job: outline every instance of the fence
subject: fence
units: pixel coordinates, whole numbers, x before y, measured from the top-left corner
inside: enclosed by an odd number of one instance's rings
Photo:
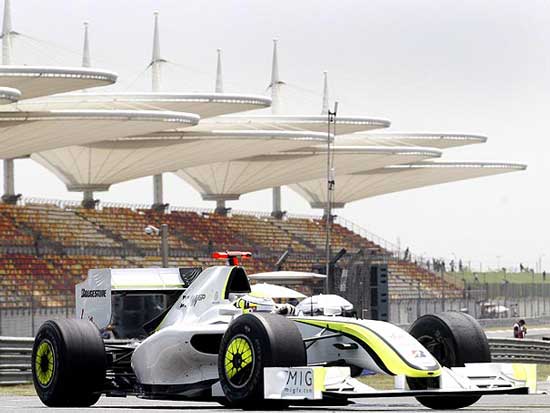
[[[422,315],[430,313],[438,313],[444,311],[460,311],[468,313],[477,319],[483,319],[536,318],[550,316],[550,295],[546,297],[518,298],[513,300],[504,298],[498,299],[481,300],[473,295],[465,298],[437,298],[389,299],[389,321],[400,325],[409,324]],[[72,290],[66,292],[65,297],[59,297],[60,307],[46,307],[47,296],[38,297],[29,295],[27,300],[19,300],[17,307],[11,308],[7,307],[8,303],[4,302],[0,310],[0,336],[33,336],[43,322],[49,319],[70,317],[74,315],[74,294]],[[369,308],[366,302],[371,298],[363,293],[363,289],[358,288],[347,291],[346,297],[355,304],[359,314],[363,314],[368,318],[370,314],[361,312],[362,307]]]
[[[473,296],[459,299],[443,298],[436,298],[398,299],[390,300],[389,307],[389,311],[390,321],[397,324],[409,324],[422,315],[430,313],[438,313],[444,311],[459,311],[467,313],[478,319],[538,318],[550,315],[550,296],[544,297],[530,297],[517,298],[513,300],[504,298],[496,299],[479,300]]]
[[[0,309],[0,336],[28,337],[35,335],[42,323],[50,319],[60,319],[74,316],[74,306],[69,307],[47,308],[37,308],[33,310],[29,308]]]

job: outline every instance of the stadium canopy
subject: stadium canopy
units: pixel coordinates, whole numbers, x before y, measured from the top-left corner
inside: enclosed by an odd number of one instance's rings
[[[25,102],[18,105],[18,109],[27,110],[92,109],[111,109],[122,110],[131,109],[154,110],[165,110],[194,113],[199,115],[202,119],[225,114],[265,108],[271,106],[271,98],[257,95],[218,93],[166,93],[151,92],[149,93],[91,93],[69,94],[48,97]]]
[[[166,131],[143,136],[91,143],[87,145],[69,146],[33,154],[31,158],[46,167],[62,180],[70,191],[107,191],[110,185],[129,180],[184,168],[264,154],[275,153],[309,146],[313,143],[320,143],[326,140],[325,134],[310,132],[276,131],[228,131],[196,132]]]
[[[32,153],[75,144],[83,144],[99,140],[115,138],[180,127],[196,125],[200,119],[198,115],[168,111],[158,111],[128,110],[124,111],[110,110],[70,110],[65,111],[33,112],[0,112],[0,158],[15,158],[28,155]]]
[[[356,133],[338,137],[339,144],[369,146],[401,146],[428,147],[440,149],[445,149],[462,146],[485,143],[487,138],[479,135],[457,134],[415,133]]]
[[[248,278],[254,281],[264,281],[279,282],[286,281],[284,282],[293,281],[310,281],[321,280],[326,279],[326,275],[317,273],[297,271],[274,271],[272,272],[267,272],[251,274],[248,274]]]
[[[320,178],[326,175],[326,148],[318,146],[305,149],[270,155],[261,155],[223,163],[218,163],[179,170],[177,174],[195,188],[202,195],[203,199],[221,201],[238,199],[241,194],[283,185]],[[437,150],[410,148],[385,148],[345,147],[335,146],[333,150],[335,169],[345,174],[368,169],[375,169],[389,165],[414,162],[421,160],[440,156],[441,152]]]
[[[200,130],[206,130],[211,129],[220,130],[233,129],[242,130],[246,129],[275,130],[304,130],[320,132],[327,132],[327,127],[328,121],[327,116],[317,115],[312,116],[302,115],[289,116],[275,115],[252,115],[246,116],[242,115],[240,116],[222,116],[204,121],[193,129]],[[350,134],[354,132],[386,128],[390,126],[390,121],[363,117],[339,117],[337,119],[336,134]]]
[[[337,175],[332,205],[333,208],[343,208],[347,203],[366,198],[412,189],[451,182],[524,170],[527,165],[504,163],[482,162],[432,162],[426,161],[407,165],[395,165],[373,170],[367,170],[350,174]],[[292,189],[306,199],[312,207],[326,209],[327,189],[326,179],[317,179],[290,185]]]
[[[21,94],[20,99],[27,99],[45,96],[101,86],[111,85],[116,82],[117,76],[114,72],[97,69],[85,68],[51,67],[25,66],[0,66],[0,85],[18,90]]]
[[[7,87],[0,87],[0,105],[4,105],[13,103],[18,101],[21,97],[21,93],[19,90]]]

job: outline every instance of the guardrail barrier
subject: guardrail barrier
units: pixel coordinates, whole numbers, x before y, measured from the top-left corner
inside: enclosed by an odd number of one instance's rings
[[[0,385],[10,385],[32,383],[31,370],[31,356],[33,343],[34,339],[30,337],[0,337]],[[512,362],[546,364],[550,364],[550,341],[526,339],[500,338],[488,338],[493,361],[500,362]],[[120,340],[109,340],[105,342],[120,342]]]
[[[550,341],[529,339],[499,338],[489,338],[490,350],[494,361],[526,363],[550,364]]]

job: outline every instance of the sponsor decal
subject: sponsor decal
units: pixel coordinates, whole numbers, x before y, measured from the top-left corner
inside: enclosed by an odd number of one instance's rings
[[[425,352],[421,350],[415,350],[417,349],[413,350],[412,351],[412,355],[414,359],[428,358]]]
[[[106,289],[98,289],[92,290],[82,289],[81,292],[81,298],[105,298],[106,296]]]
[[[196,306],[197,303],[206,299],[206,294],[195,294],[197,295],[187,296],[183,296],[182,302],[180,304],[180,308],[189,306],[192,307]]]
[[[309,396],[313,395],[313,374],[312,370],[297,370],[289,369],[287,373],[287,379],[283,391],[283,395],[296,396]]]

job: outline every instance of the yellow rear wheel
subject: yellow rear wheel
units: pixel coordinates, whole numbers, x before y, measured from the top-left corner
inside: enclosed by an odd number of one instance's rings
[[[100,396],[105,383],[107,360],[103,341],[97,328],[90,322],[86,320],[68,319],[62,320],[48,320],[41,326],[36,335],[31,358],[32,374],[35,390],[40,399],[47,407],[87,407],[96,403]]]
[[[49,340],[45,339],[38,345],[36,353],[35,366],[36,377],[39,384],[44,387],[48,386],[51,382],[54,375],[55,361],[55,355],[52,344]]]

